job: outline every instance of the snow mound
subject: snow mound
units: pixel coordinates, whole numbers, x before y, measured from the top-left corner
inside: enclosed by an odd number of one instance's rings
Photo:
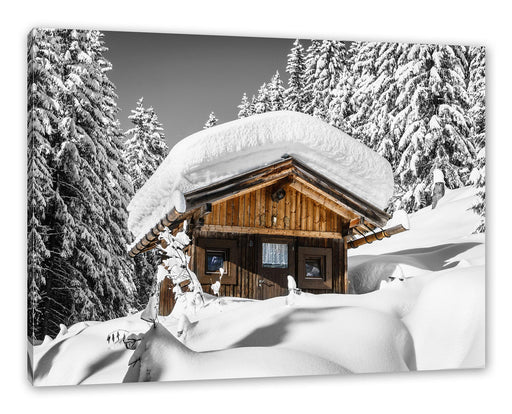
[[[314,355],[289,349],[277,349],[261,347],[245,347],[208,352],[194,352],[184,345],[169,332],[162,324],[157,324],[149,330],[129,361],[130,367],[123,382],[186,380],[262,377],[270,377],[290,375],[310,375],[343,374],[350,372],[346,369],[333,362]]]
[[[485,270],[483,266],[477,266],[470,268],[466,267],[452,270],[440,275],[423,289],[418,298],[416,305],[404,320],[414,338],[417,352],[417,366],[419,370],[453,369],[460,368],[481,368],[485,366],[485,280],[483,276]]]
[[[292,111],[276,111],[244,118],[200,131],[178,142],[153,175],[135,195],[128,207],[129,213],[128,227],[139,241],[161,218],[175,207],[180,211],[184,209],[182,194],[211,184],[236,174],[243,173],[279,160],[286,153],[365,200],[381,208],[385,207],[393,192],[393,177],[390,165],[384,158],[338,129],[314,117]]]
[[[349,292],[360,294],[370,292],[379,288],[381,281],[386,281],[400,265],[404,278],[410,278],[429,273],[442,271],[451,268],[483,265],[485,261],[485,234],[471,234],[479,222],[479,217],[471,208],[476,201],[476,190],[473,186],[453,190],[447,189],[444,197],[440,199],[435,211],[429,206],[409,215],[410,230],[393,236],[391,239],[362,246],[349,250],[348,270],[349,282]],[[386,227],[390,227],[389,221]]]

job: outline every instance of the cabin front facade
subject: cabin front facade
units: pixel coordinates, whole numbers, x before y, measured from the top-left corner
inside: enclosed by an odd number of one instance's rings
[[[383,230],[390,217],[387,213],[291,156],[285,154],[282,158],[261,167],[217,181],[212,184],[184,193],[186,207],[181,214],[174,208],[129,250],[131,257],[154,248],[159,243],[158,234],[168,227],[175,234],[187,223],[187,233],[192,240],[187,253],[191,256],[190,267],[196,274],[205,292],[211,293],[211,285],[220,278],[219,268],[224,268],[220,295],[256,299],[264,299],[288,294],[288,275],[292,275],[301,291],[316,293],[348,293],[347,264],[347,250],[387,237],[404,230],[401,225]],[[171,279],[165,279],[160,286],[160,314],[168,316],[174,305]]]

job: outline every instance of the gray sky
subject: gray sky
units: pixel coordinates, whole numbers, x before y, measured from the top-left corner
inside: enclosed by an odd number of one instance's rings
[[[168,145],[172,147],[179,140],[201,129],[208,118],[209,113],[213,111],[221,123],[235,119],[238,111],[236,107],[240,102],[243,92],[247,92],[249,99],[263,82],[268,82],[277,69],[285,85],[288,77],[285,71],[287,55],[293,43],[293,39],[260,38],[165,34],[127,32],[104,32],[106,45],[109,49],[106,55],[113,65],[113,70],[108,75],[117,87],[118,103],[121,109],[119,116],[124,131],[132,126],[127,118],[139,98],[143,95],[146,106],[153,106],[164,128]]]

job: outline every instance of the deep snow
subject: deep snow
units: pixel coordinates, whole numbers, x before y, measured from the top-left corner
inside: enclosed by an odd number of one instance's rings
[[[350,250],[349,265],[351,289],[366,291],[381,287],[368,293],[341,295],[336,294],[320,295],[303,294],[258,301],[235,298],[220,298],[207,295],[206,306],[188,319],[171,316],[161,319],[156,328],[140,319],[140,313],[102,323],[90,322],[75,325],[33,349],[34,383],[40,385],[103,383],[144,380],[174,380],[320,374],[360,373],[483,367],[485,363],[485,254],[484,236],[471,234],[480,220],[469,208],[475,199],[472,187],[447,192],[434,211],[428,207],[410,216],[411,229],[389,239]],[[107,345],[106,337],[117,330],[146,334],[136,351],[127,350],[121,345]]]
[[[291,111],[277,111],[257,115],[226,123],[195,133],[177,143],[156,171],[133,198],[128,208],[129,214],[128,225],[137,242],[166,214],[174,207],[181,212],[184,208],[183,193],[214,183],[232,175],[245,172],[279,160],[285,154],[291,155],[350,191],[380,208],[385,208],[393,192],[393,178],[390,164],[382,157],[367,147],[338,129],[314,117]]]

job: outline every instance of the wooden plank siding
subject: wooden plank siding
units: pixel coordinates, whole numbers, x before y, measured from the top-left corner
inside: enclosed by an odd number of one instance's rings
[[[314,232],[326,232],[325,237],[332,237],[333,233],[342,233],[342,221],[338,220],[339,216],[324,205],[322,205],[311,198],[304,195],[289,185],[284,188],[286,196],[278,202],[272,201],[271,196],[272,186],[265,187],[229,200],[212,203],[212,213],[206,216],[204,222],[204,226],[226,226],[284,230],[298,230]]]
[[[284,237],[291,241],[292,251],[297,252],[299,247],[315,247],[332,249],[332,289],[302,289],[312,293],[346,293],[346,242],[342,235],[350,220],[342,217],[322,204],[303,194],[290,185],[284,185],[285,195],[281,201],[273,201],[271,197],[277,187],[269,185],[227,200],[222,200],[212,203],[212,213],[204,217],[204,225],[196,228],[193,234],[194,244],[202,239],[237,240],[237,283],[232,285],[221,284],[220,295],[257,299],[286,294],[286,280],[285,276],[271,287],[260,287],[257,282],[262,279],[260,262],[261,258],[261,242],[269,237]],[[295,274],[299,266],[297,253],[293,255]],[[202,284],[204,292],[211,293],[211,283]],[[198,271],[197,262],[192,260],[193,271]],[[210,282],[217,280],[214,276]]]
[[[259,264],[258,259],[262,235],[242,234],[236,235],[232,233],[196,231],[195,237],[213,239],[236,239],[238,245],[237,284],[233,285],[221,284],[220,295],[240,297],[251,299],[262,299],[262,287],[258,286],[258,281],[261,277],[258,272]],[[298,247],[319,247],[332,249],[332,289],[301,289],[306,292],[318,294],[327,293],[346,293],[346,253],[343,239],[299,238],[294,238],[295,251],[298,251]],[[286,278],[280,284],[270,288],[271,296],[286,295]],[[201,285],[205,293],[213,294],[210,283]],[[298,269],[298,255],[295,255],[295,269]],[[197,267],[192,269],[197,272]]]

